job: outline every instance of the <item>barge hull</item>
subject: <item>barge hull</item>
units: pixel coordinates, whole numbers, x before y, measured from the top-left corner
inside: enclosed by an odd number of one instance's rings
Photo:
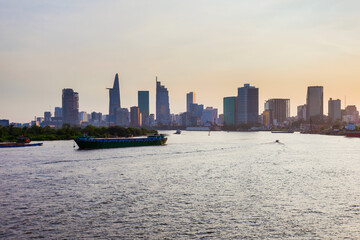
[[[74,139],[74,140],[80,149],[95,149],[116,148],[130,147],[151,146],[164,145],[168,139],[164,138],[148,138],[120,139],[94,139],[78,138]]]

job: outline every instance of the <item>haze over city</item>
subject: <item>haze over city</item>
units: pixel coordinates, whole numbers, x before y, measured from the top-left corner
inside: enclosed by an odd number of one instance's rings
[[[306,103],[306,87],[313,85],[324,85],[324,109],[327,114],[327,101],[330,97],[344,101],[346,95],[346,104],[360,105],[359,80],[360,46],[359,11],[360,3],[356,1],[273,1],[113,1],[61,1],[56,2],[40,1],[0,1],[0,118],[6,118],[16,122],[25,122],[33,119],[34,115],[42,116],[44,111],[53,111],[55,106],[61,106],[61,89],[70,87],[79,93],[80,110],[89,112],[94,111],[108,113],[109,96],[106,88],[112,86],[115,73],[119,72],[121,101],[122,106],[129,107],[137,104],[137,90],[150,90],[150,112],[155,113],[155,75],[169,91],[171,113],[186,112],[186,92],[195,91],[197,102],[218,108],[222,114],[223,97],[236,95],[237,88],[249,83],[259,88],[259,104],[261,113],[265,99],[273,98],[290,98],[291,116],[296,115],[296,106]]]

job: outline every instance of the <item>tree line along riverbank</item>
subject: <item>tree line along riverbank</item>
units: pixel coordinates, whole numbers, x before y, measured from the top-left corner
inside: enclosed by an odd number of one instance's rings
[[[95,137],[99,138],[114,137],[142,136],[157,133],[157,130],[153,130],[133,128],[126,128],[118,126],[104,127],[95,127],[90,125],[83,128],[67,125],[69,124],[64,124],[62,128],[55,129],[48,126],[44,127],[35,126],[18,128],[11,125],[10,126],[0,127],[0,142],[11,142],[15,141],[21,137],[25,137],[29,138],[33,141],[60,140],[70,140],[78,136],[86,135]]]

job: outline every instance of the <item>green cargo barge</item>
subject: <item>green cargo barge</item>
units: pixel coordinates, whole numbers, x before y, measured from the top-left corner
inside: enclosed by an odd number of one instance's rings
[[[148,146],[163,145],[166,143],[167,139],[164,135],[160,134],[162,135],[152,135],[145,138],[105,138],[83,137],[78,137],[74,139],[80,150],[81,149],[95,149],[114,148],[129,147]]]

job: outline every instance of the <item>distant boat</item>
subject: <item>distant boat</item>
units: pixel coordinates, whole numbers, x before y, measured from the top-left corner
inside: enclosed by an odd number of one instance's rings
[[[272,130],[271,133],[294,133],[294,130],[289,130],[291,129],[287,130]]]
[[[32,141],[28,138],[20,138],[15,142],[8,142],[0,143],[0,148],[20,147],[24,147],[39,146],[43,145],[43,143],[29,143]]]
[[[162,134],[158,135],[152,135],[144,138],[105,138],[83,137],[78,137],[74,139],[74,140],[79,147],[79,149],[94,149],[115,148],[130,147],[147,146],[164,145],[168,139]]]
[[[360,132],[346,132],[345,135],[347,137],[360,137]]]
[[[174,134],[181,134],[181,130],[179,129],[178,128]]]
[[[208,127],[187,127],[186,130],[189,131],[210,131],[210,128]]]

